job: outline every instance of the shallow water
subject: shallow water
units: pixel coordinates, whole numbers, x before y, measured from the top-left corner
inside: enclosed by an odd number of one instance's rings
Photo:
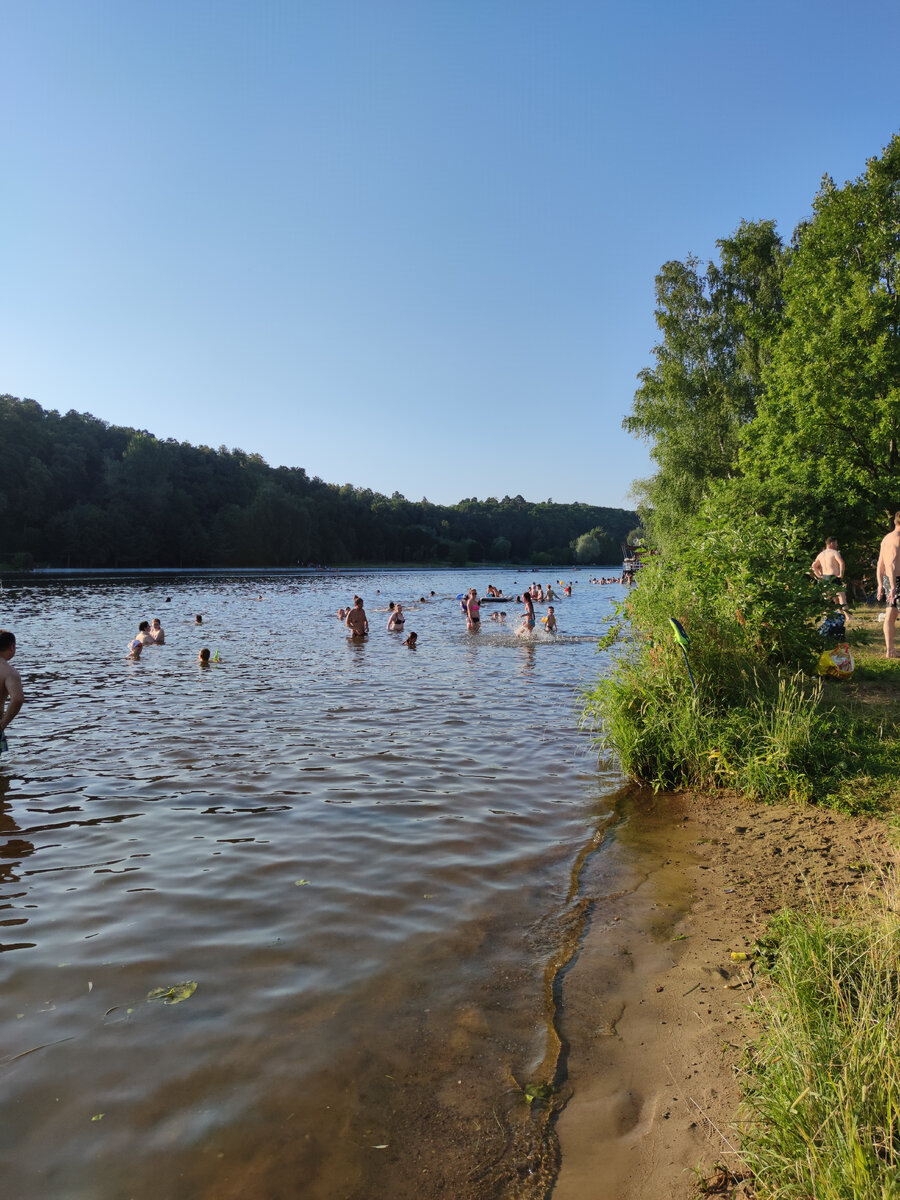
[[[621,587],[592,585],[578,581],[573,597],[555,602],[561,635],[517,642],[512,604],[505,629],[484,606],[481,634],[468,635],[455,596],[471,583],[521,587],[533,574],[438,572],[56,579],[6,585],[0,599],[0,625],[16,631],[28,702],[9,732],[10,754],[0,769],[1,1144],[6,1197],[28,1200],[252,1198],[526,1195],[554,1170],[546,1126],[521,1096],[527,1079],[558,1074],[553,1008],[554,974],[574,950],[584,918],[577,876],[612,820],[621,778],[599,770],[588,737],[577,725],[579,689],[605,668],[595,643]],[[352,643],[333,614],[356,590],[364,595],[372,632],[365,643]],[[168,643],[129,663],[124,654],[140,618],[161,617]],[[403,601],[420,646],[412,653],[385,629],[388,599]],[[152,989],[195,980],[196,993],[176,1006],[146,999]],[[195,659],[202,644],[220,653],[222,663],[202,669]]]

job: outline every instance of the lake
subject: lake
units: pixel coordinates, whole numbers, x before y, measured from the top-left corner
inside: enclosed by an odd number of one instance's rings
[[[587,583],[614,568],[541,568],[541,580],[576,579],[574,595],[555,602],[561,634],[522,641],[513,636],[522,605],[506,604],[507,625],[493,623],[486,604],[479,635],[467,634],[456,596],[471,584],[519,592],[535,571],[348,572],[6,579],[0,599],[0,626],[14,629],[27,698],[0,769],[0,910],[2,1141],[6,1200],[243,1200],[543,1196],[557,1164],[553,1097],[565,1080],[565,1041],[558,1032],[562,979],[590,915],[584,878],[601,876],[606,835],[620,818],[621,777],[601,768],[579,720],[579,690],[607,667],[596,640],[624,588]],[[364,597],[372,636],[354,644],[334,615],[357,591]],[[168,640],[132,663],[124,657],[139,620],[160,617]],[[388,600],[402,601],[420,643],[414,652],[386,629]],[[185,999],[147,998],[181,984],[197,984]],[[203,645],[222,659],[205,669],[195,660]]]

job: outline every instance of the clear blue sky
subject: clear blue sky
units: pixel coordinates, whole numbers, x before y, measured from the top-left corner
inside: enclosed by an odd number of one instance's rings
[[[887,2],[658,0],[626,4],[556,0],[151,0],[7,0],[0,10],[2,36],[0,390],[190,442],[238,447],[327,479],[439,502],[508,494],[619,506],[650,464],[646,448],[621,431],[640,369],[652,361],[654,275],[666,259],[713,255],[715,241],[745,219],[774,218],[785,238],[810,208],[822,174],[853,178],[900,127],[900,6]]]

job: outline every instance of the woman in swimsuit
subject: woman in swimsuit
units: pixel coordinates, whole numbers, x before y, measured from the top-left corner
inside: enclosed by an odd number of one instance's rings
[[[530,592],[526,591],[522,593],[522,600],[525,606],[522,623],[517,633],[518,636],[531,634],[534,630],[535,626],[535,620],[533,600]]]
[[[477,592],[475,588],[470,588],[468,599],[466,603],[467,621],[467,630],[470,632],[477,632],[480,627],[480,607],[477,597]]]
[[[395,608],[388,620],[387,627],[387,631],[402,631],[405,623],[405,615],[402,610],[402,604],[397,603]]]

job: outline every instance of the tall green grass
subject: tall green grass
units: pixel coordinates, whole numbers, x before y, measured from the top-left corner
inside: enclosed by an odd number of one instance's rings
[[[612,667],[583,695],[583,711],[601,753],[616,758],[625,774],[656,789],[731,789],[756,800],[814,801],[852,812],[880,812],[900,797],[900,737],[895,724],[873,720],[871,712],[832,701],[813,670],[823,645],[815,630],[825,601],[808,574],[808,555],[793,531],[748,518],[740,525],[716,526],[711,519],[699,521],[691,536],[648,563],[601,648],[614,650]],[[691,640],[688,655],[695,682],[691,682],[681,650],[674,640],[670,617],[678,618]]]
[[[764,1200],[895,1200],[900,1197],[900,925],[896,879],[877,905],[862,907],[833,919],[821,912],[780,914],[771,928],[769,973],[775,989],[758,1004],[765,1031],[746,1057],[744,1081],[745,1109],[742,1155],[755,1174],[757,1195]]]

